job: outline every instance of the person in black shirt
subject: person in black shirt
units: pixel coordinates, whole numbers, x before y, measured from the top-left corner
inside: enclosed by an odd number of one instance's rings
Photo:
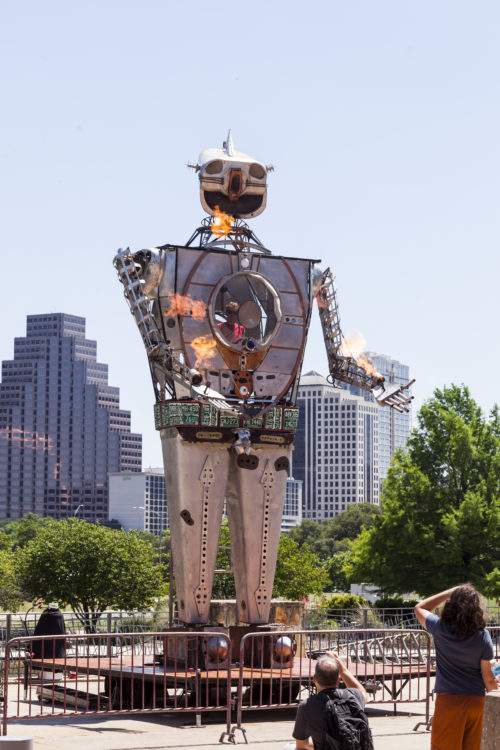
[[[363,711],[367,695],[365,689],[349,670],[337,654],[333,652],[328,652],[317,661],[313,680],[317,688],[318,693],[299,705],[293,735],[296,741],[296,750],[316,750],[322,746],[326,728],[327,720],[324,696],[319,695],[325,691],[336,691],[342,695],[348,692],[353,696]],[[336,690],[341,677],[346,686],[345,690]]]
[[[66,632],[64,617],[60,611],[57,602],[51,602],[41,615],[35,627],[34,636],[64,635]],[[50,662],[55,659],[63,658],[65,653],[66,647],[65,639],[49,639],[45,640],[38,640],[32,641],[32,652],[34,657],[38,659],[44,659],[47,663],[45,668],[50,668]]]

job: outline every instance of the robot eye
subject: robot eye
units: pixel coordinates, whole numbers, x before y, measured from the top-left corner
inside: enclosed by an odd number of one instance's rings
[[[262,165],[256,163],[252,163],[249,169],[249,170],[251,177],[258,179],[262,179],[266,176],[266,172]]]
[[[210,174],[217,174],[221,172],[223,168],[223,164],[222,160],[215,160],[208,163],[205,167],[205,173]]]

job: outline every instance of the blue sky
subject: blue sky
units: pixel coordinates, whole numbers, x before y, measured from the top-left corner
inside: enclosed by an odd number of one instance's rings
[[[386,353],[411,366],[416,407],[444,384],[465,382],[485,410],[499,400],[496,374],[500,368],[496,328],[498,318],[500,134],[500,5],[495,2],[317,1],[302,3],[277,1],[193,2],[100,0],[75,3],[3,2],[0,12],[1,117],[0,122],[0,235],[3,261],[1,359],[12,357],[14,336],[24,336],[26,314],[61,311],[86,316],[88,338],[97,339],[99,359],[110,365],[110,384],[120,386],[122,407],[132,410],[133,429],[144,434],[144,465],[161,464],[160,443],[152,421],[153,394],[143,347],[111,264],[117,247],[136,249],[186,241],[202,218],[197,177],[186,166],[204,147],[219,146],[231,127],[236,148],[277,167],[269,177],[268,208],[249,224],[272,252],[320,259],[335,272],[344,332],[361,331],[370,350]],[[310,332],[304,368],[327,372],[318,316]]]

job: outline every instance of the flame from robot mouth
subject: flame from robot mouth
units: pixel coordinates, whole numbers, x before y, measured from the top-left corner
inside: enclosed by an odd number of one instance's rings
[[[174,317],[178,315],[185,316],[189,316],[197,320],[204,320],[206,317],[206,304],[201,300],[194,300],[188,295],[185,296],[177,293],[169,295],[169,308],[164,313],[166,318]]]
[[[360,366],[369,374],[377,377],[381,375],[376,369],[372,361],[368,358],[364,352],[366,345],[366,341],[363,335],[358,332],[353,332],[344,337],[340,351],[343,356],[349,357],[353,357]]]
[[[195,337],[189,344],[195,353],[196,357],[194,368],[199,369],[209,367],[217,352],[217,345],[215,339],[209,335]]]
[[[215,214],[212,220],[211,229],[213,235],[219,237],[227,236],[231,230],[232,224],[235,220],[234,217],[220,210],[218,204],[215,207]]]

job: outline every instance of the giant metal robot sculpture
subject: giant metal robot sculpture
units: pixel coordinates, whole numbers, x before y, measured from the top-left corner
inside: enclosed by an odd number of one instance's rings
[[[313,300],[317,299],[332,381],[344,381],[372,391],[378,403],[402,411],[411,400],[407,388],[389,384],[344,352],[332,274],[321,270],[314,260],[272,255],[242,220],[259,215],[266,207],[268,167],[234,149],[230,134],[221,149],[204,149],[193,168],[199,173],[201,203],[208,216],[184,246],[168,245],[136,252],[121,249],[113,260],[147,351],[156,398],[155,419],[162,443],[176,590],[180,619],[187,624],[207,624],[224,499],[228,517],[239,620],[253,625],[268,622],[288,470],[298,416],[296,400]]]

